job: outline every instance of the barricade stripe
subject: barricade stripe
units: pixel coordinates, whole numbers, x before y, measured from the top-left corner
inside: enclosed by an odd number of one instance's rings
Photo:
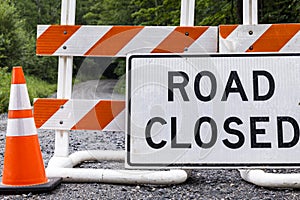
[[[22,118],[28,118],[33,117],[33,114],[32,109],[26,109],[22,110],[9,110],[8,113],[8,117],[9,119]]]
[[[36,128],[34,124],[34,119],[32,118],[21,118],[17,119],[8,119],[7,128],[7,132],[6,136],[23,136],[36,135],[37,133]]]
[[[99,41],[89,50],[84,54],[85,56],[102,55],[106,55],[108,56],[115,55],[144,27],[140,26],[134,26],[130,27],[122,26],[114,26],[102,37],[101,37]]]
[[[60,107],[64,105],[68,100],[66,99],[37,99],[34,103],[34,116],[36,127],[39,128],[52,116],[60,109]]]
[[[71,128],[72,130],[77,129],[99,130],[103,129],[125,108],[125,104],[124,101],[119,101],[101,100],[95,107],[95,108],[90,110],[86,115]]]
[[[175,28],[174,26],[167,27],[163,28],[160,28],[152,26],[146,26],[123,48],[118,53],[118,55],[125,55],[129,53],[127,52],[134,53],[132,52],[144,53],[148,53],[150,52],[162,42]]]
[[[117,116],[115,116],[114,120],[113,120],[108,124],[107,124],[103,130],[104,131],[112,131],[110,130],[119,131],[125,131],[125,108],[124,110],[120,112]]]
[[[222,25],[218,26],[220,27],[220,38],[221,36],[224,40],[225,39],[239,26],[237,25]]]
[[[217,27],[210,27],[193,43],[192,43],[188,49],[187,53],[191,53],[208,52],[217,52],[218,50],[218,45],[216,41],[218,41],[218,31]]]
[[[68,52],[74,56],[76,55],[81,56],[95,45],[95,43],[107,33],[112,27],[113,26],[81,26],[76,32],[76,33],[71,36],[67,41],[56,50],[54,54],[60,55],[65,53],[65,52],[67,48]]]
[[[51,26],[49,25],[38,25],[37,28],[37,38],[38,38]]]
[[[29,100],[29,96],[27,91],[27,87],[26,84],[11,84],[10,96],[14,98],[10,98],[9,102],[9,106],[8,110],[18,110],[27,109],[31,109],[31,105]]]
[[[280,51],[285,52],[300,52],[300,31],[298,31],[298,32],[292,39],[288,41],[286,45],[282,48],[281,47]],[[294,48],[297,47],[298,47],[298,50]]]
[[[253,45],[253,50],[249,49],[248,48],[247,52],[260,52],[264,51],[271,52],[276,52],[280,51],[281,48],[300,30],[300,26],[299,25],[291,24],[273,24]],[[278,38],[277,40],[273,38]]]
[[[177,53],[183,53],[185,49],[186,48],[187,48],[205,32],[208,28],[209,27],[176,27],[174,31],[159,44],[152,52],[153,53],[172,53],[176,52]]]
[[[37,44],[36,53],[39,54],[52,54],[64,43],[70,38],[70,36],[74,34],[81,26],[70,26],[64,25],[66,26],[49,26],[37,39]]]

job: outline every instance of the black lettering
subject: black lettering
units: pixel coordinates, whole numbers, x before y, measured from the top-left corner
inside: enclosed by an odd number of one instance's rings
[[[253,95],[254,101],[264,101],[269,99],[273,96],[275,89],[275,82],[272,76],[269,72],[265,71],[253,71]],[[263,76],[266,77],[269,83],[269,88],[268,92],[264,95],[260,95],[259,92],[259,76]]]
[[[226,101],[229,95],[229,93],[239,93],[243,101],[248,101],[248,99],[245,92],[238,75],[237,72],[238,71],[231,71],[231,72],[226,85],[225,90],[224,92],[221,100],[224,101]],[[233,88],[232,86],[234,80],[236,84],[236,88]]]
[[[171,117],[171,148],[191,148],[191,144],[185,143],[177,143],[177,132],[176,117]]]
[[[257,140],[256,136],[259,134],[265,134],[265,129],[257,129],[256,126],[256,122],[269,122],[269,117],[250,117],[250,125],[251,143],[251,148],[271,148],[271,143],[258,143]]]
[[[217,127],[216,123],[212,118],[208,117],[200,117],[196,122],[194,130],[195,138],[195,140],[198,146],[205,149],[210,148],[216,143],[217,139]],[[200,135],[200,130],[202,123],[203,123],[206,122],[211,125],[211,138],[209,142],[207,143],[202,142]]]
[[[296,120],[291,117],[285,116],[277,117],[277,123],[278,141],[278,148],[289,148],[294,146],[298,143],[299,139],[299,126]],[[287,122],[291,124],[293,126],[294,130],[294,135],[293,139],[289,142],[284,142],[283,139],[283,122]]]
[[[196,77],[195,76],[194,88],[195,94],[199,100],[206,102],[212,100],[216,94],[217,84],[216,78],[215,77],[211,72],[207,71],[201,71],[203,72],[198,73]],[[211,90],[210,92],[207,96],[203,96],[200,91],[200,81],[203,76],[205,76],[209,77],[211,84]]]
[[[239,131],[235,129],[230,128],[230,124],[234,122],[235,123],[238,125],[243,124],[243,123],[239,118],[235,117],[228,117],[230,118],[226,119],[223,126],[225,131],[230,134],[236,135],[238,137],[238,141],[235,143],[230,142],[228,139],[224,139],[223,141],[224,145],[228,147],[228,148],[235,149],[241,148],[245,141],[245,138],[242,132]]]
[[[150,119],[147,123],[145,131],[146,140],[149,146],[155,149],[159,149],[165,146],[167,142],[164,140],[163,140],[159,143],[154,143],[151,137],[151,129],[154,123],[159,123],[163,125],[167,123],[163,118],[157,117],[153,117],[155,118]]]
[[[174,101],[174,92],[173,92],[175,88],[179,89],[179,90],[184,101],[189,101],[189,99],[186,92],[184,88],[188,84],[189,80],[189,79],[188,75],[184,72],[180,71],[172,71],[168,72],[168,101]],[[180,83],[174,83],[174,77],[182,77],[182,80],[184,80]]]

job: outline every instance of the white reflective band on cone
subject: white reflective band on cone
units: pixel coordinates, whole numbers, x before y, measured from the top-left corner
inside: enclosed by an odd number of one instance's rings
[[[24,118],[12,119],[8,119],[7,127],[7,131],[6,136],[22,136],[37,135],[37,133],[33,117],[29,118]]]
[[[27,91],[27,87],[26,84],[12,84],[11,87],[10,93],[9,110],[18,110],[31,109],[31,105],[29,100],[29,96]]]

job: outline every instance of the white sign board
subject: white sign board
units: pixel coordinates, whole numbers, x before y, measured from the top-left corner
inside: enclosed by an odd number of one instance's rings
[[[248,54],[154,55],[148,54],[146,55],[132,55],[127,57],[128,68],[127,73],[127,156],[126,167],[133,168],[180,167],[280,167],[300,167],[300,144],[299,137],[300,115],[300,54]]]

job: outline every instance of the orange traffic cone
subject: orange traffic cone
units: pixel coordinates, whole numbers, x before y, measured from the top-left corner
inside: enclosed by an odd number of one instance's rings
[[[25,79],[23,72],[22,67],[13,67],[12,76],[8,116],[4,162],[2,182],[0,186],[0,193],[12,193],[35,192],[45,192],[53,189],[61,182],[61,178],[50,179],[48,180],[45,173],[45,170],[40,148],[37,132],[34,121]]]

